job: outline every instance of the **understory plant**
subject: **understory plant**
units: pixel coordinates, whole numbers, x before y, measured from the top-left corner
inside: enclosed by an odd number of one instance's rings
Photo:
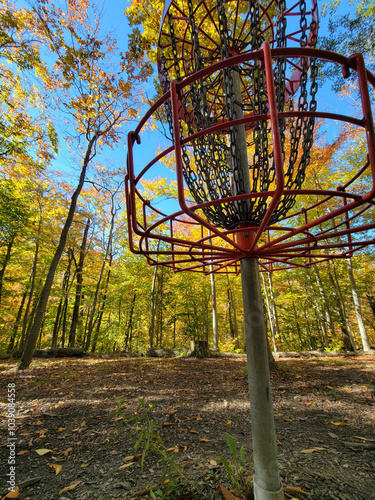
[[[162,471],[158,480],[157,484],[149,488],[149,493],[152,499],[166,499],[173,498],[173,494],[180,488],[189,484],[189,481],[183,473],[181,465],[177,462],[176,447],[167,449],[159,432],[161,426],[155,423],[153,413],[157,405],[146,400],[143,397],[138,399],[138,404],[134,416],[130,418],[126,417],[123,410],[125,405],[120,400],[116,402],[117,409],[116,414],[120,418],[119,425],[125,425],[129,431],[129,437],[134,443],[134,450],[136,454],[141,461],[141,467],[143,471],[146,456],[149,454],[155,458],[161,466]],[[199,491],[199,484],[190,485],[190,489],[194,489]]]
[[[249,474],[249,468],[246,459],[244,445],[239,450],[234,439],[230,434],[227,434],[226,442],[232,455],[232,460],[227,460],[223,458],[221,460],[229,477],[231,485],[234,490],[242,491],[249,494],[252,490],[252,478]]]

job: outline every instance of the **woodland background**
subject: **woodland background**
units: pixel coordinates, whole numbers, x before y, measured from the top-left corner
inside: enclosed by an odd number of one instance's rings
[[[176,273],[163,267],[148,266],[144,258],[129,252],[124,187],[126,155],[126,137],[156,92],[153,85],[156,41],[163,2],[135,1],[124,5],[123,24],[130,23],[128,44],[101,25],[101,8],[111,9],[109,1],[101,7],[85,0],[70,0],[53,4],[46,0],[38,0],[27,3],[0,0],[0,33],[0,353],[21,353],[28,344],[39,348],[62,347],[80,347],[93,352],[127,351],[144,353],[149,345],[168,348],[188,346],[191,339],[207,339],[213,348],[213,314],[217,319],[218,348],[225,351],[244,352],[244,338],[240,277],[231,274],[212,277],[194,273]],[[351,260],[337,260],[307,269],[287,270],[273,274],[263,274],[263,288],[271,347],[276,351],[363,349],[363,337],[368,339],[367,347],[375,345],[374,247],[359,251]],[[374,27],[375,7],[358,1],[348,12],[329,6],[325,9],[332,22],[325,36],[320,38],[320,46],[348,54],[358,51],[364,52],[370,70],[374,62]],[[340,160],[344,154],[355,171],[363,146],[352,129],[345,128],[331,141],[321,135],[310,166],[314,174],[333,179],[340,175]],[[174,197],[175,186],[162,177],[146,181],[143,192],[149,199]],[[356,90],[349,84],[339,92],[349,100],[355,100]],[[331,76],[321,68],[321,79],[326,81]]]

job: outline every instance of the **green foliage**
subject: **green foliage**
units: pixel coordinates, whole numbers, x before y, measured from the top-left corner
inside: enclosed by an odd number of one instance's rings
[[[166,449],[162,439],[158,431],[161,428],[153,422],[152,413],[156,407],[156,405],[149,402],[143,397],[138,400],[139,403],[134,416],[129,419],[125,418],[120,400],[116,403],[117,407],[116,415],[122,418],[121,423],[125,424],[129,430],[129,436],[134,442],[134,448],[135,452],[142,451],[141,456],[141,466],[143,471],[145,457],[149,453],[156,455],[166,456]]]
[[[141,451],[141,467],[143,471],[144,462],[148,453],[161,464],[162,471],[157,481],[157,485],[150,486],[149,491],[151,498],[158,499],[169,499],[179,488],[189,485],[189,489],[194,489],[199,492],[200,490],[199,485],[195,484],[191,484],[187,477],[183,474],[183,470],[177,462],[176,455],[171,451],[167,449],[159,432],[160,426],[155,423],[153,413],[157,406],[143,397],[138,399],[138,406],[135,412],[135,416],[127,419],[123,411],[124,405],[120,399],[116,403],[117,409],[115,415],[120,417],[119,426],[125,425],[129,432],[129,437],[133,440],[135,452]]]
[[[27,200],[23,199],[16,195],[16,185],[9,179],[2,179],[0,182],[0,247],[4,244],[8,243],[21,229],[25,229],[28,220],[30,216],[30,211],[27,205]]]
[[[375,58],[375,8],[372,2],[357,0],[350,4],[355,5],[355,9],[352,8],[352,12],[339,15],[342,2],[332,0],[323,8],[323,16],[329,16],[328,31],[328,36],[318,36],[319,48],[336,52],[349,56],[355,53],[359,52],[363,54],[367,62],[369,69],[373,71]],[[338,76],[337,68],[329,67],[325,65],[322,70],[321,76],[325,79],[333,80],[333,89],[338,90],[342,87],[344,80]]]
[[[237,490],[250,491],[251,489],[251,481],[248,475],[248,464],[246,460],[244,447],[243,444],[239,450],[233,437],[228,433],[226,439],[228,447],[234,459],[230,461],[222,458],[221,460],[228,474],[232,487]]]

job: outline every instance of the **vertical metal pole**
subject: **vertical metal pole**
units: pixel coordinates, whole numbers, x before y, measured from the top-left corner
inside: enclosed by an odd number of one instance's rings
[[[254,466],[255,471],[253,483],[255,500],[284,500],[284,495],[280,477],[277,456],[277,449],[270,381],[270,377],[267,344],[267,336],[260,281],[258,258],[247,257],[240,260],[246,342],[248,376],[251,414]],[[246,192],[251,192],[245,126],[240,124],[237,128],[237,143],[230,146],[238,149],[241,163],[240,168],[243,183]],[[231,70],[232,84],[237,103],[241,103],[241,88],[240,77],[237,71]],[[238,119],[243,116],[241,106],[236,105],[236,114]]]
[[[277,449],[270,381],[270,377],[267,344],[267,338],[259,271],[258,258],[241,258],[241,274],[246,343],[248,377],[251,412],[251,417],[254,463],[255,474],[253,483],[255,500],[284,500],[283,488],[281,483],[277,458]]]

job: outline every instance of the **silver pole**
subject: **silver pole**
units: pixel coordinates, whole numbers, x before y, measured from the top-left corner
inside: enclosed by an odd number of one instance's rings
[[[284,500],[284,495],[280,477],[277,456],[277,448],[271,392],[266,328],[261,290],[258,258],[243,258],[240,263],[245,327],[248,377],[251,413],[254,466],[255,471],[253,483],[255,500]],[[245,192],[251,193],[245,126],[240,124],[237,128],[237,143],[230,145],[239,151],[241,175]],[[231,74],[233,85],[232,90],[237,102],[241,104],[241,85],[239,73],[232,69]],[[243,118],[242,106],[236,104],[235,109],[237,118]]]
[[[245,327],[247,360],[253,446],[254,464],[255,473],[253,482],[255,500],[284,500],[283,488],[281,483],[277,458],[277,449],[270,381],[270,377],[267,344],[267,338],[261,289],[259,267],[257,258],[243,258],[240,263]]]

